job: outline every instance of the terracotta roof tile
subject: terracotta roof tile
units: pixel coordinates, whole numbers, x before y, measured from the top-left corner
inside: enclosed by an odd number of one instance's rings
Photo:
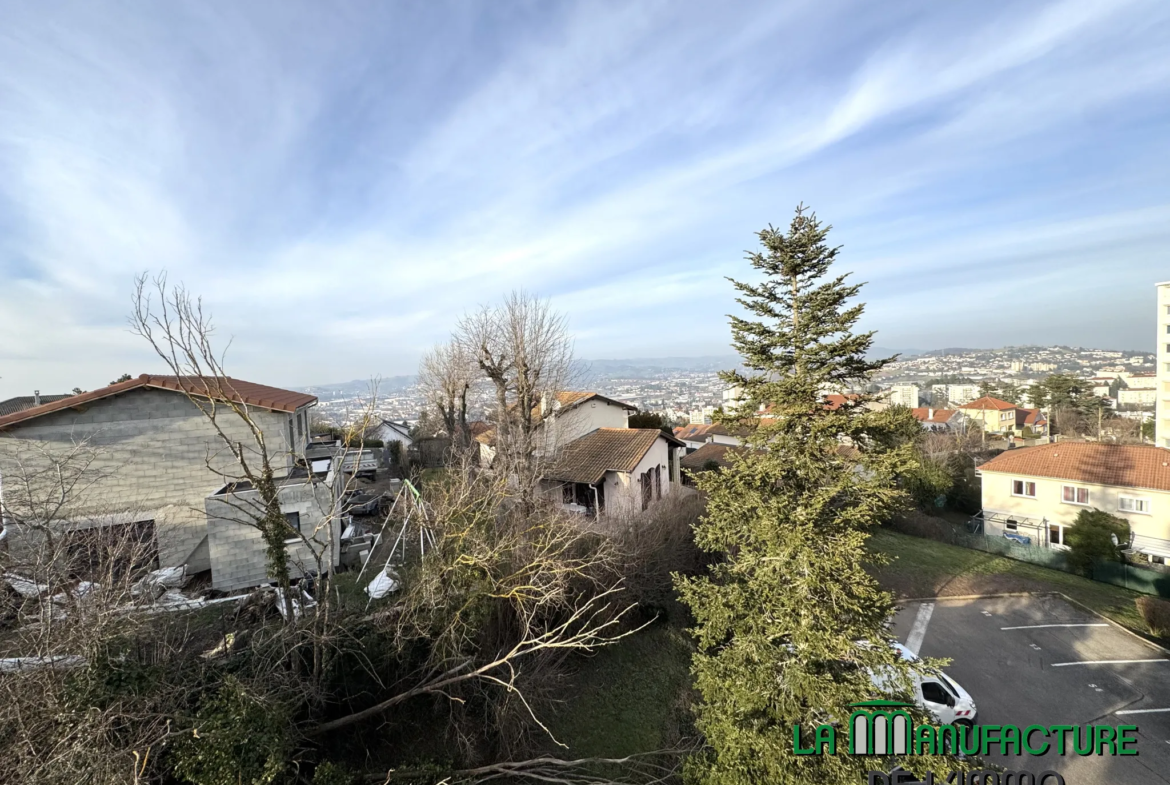
[[[1009,450],[1002,453],[979,467],[981,471],[1051,478],[1106,485],[1170,491],[1170,450],[1148,445],[1117,445],[1097,443],[1060,442],[1055,444]]]
[[[694,440],[703,438],[708,435],[730,435],[726,428],[722,425],[718,424],[690,424],[673,428],[674,435],[678,438],[683,440],[690,439]]]
[[[950,421],[956,412],[955,410],[941,409],[934,409],[932,410],[928,407],[917,407],[912,409],[913,416],[921,422],[946,423]],[[933,417],[931,415],[933,410]]]
[[[560,456],[544,474],[545,479],[567,482],[594,483],[602,479],[607,471],[632,472],[659,437],[667,438],[662,431],[655,429],[635,429],[599,428],[565,446]]]
[[[12,414],[33,408],[38,405],[34,396],[18,396],[0,402],[0,416]],[[70,395],[40,395],[40,405],[50,403],[70,397]]]
[[[182,377],[144,374],[136,378],[89,392],[64,398],[0,417],[0,428],[140,388],[164,389],[244,403],[250,406],[288,412],[317,401],[314,396],[227,377],[222,378],[222,389],[211,389],[217,386],[215,380],[209,377]]]
[[[729,466],[730,462],[727,454],[729,450],[735,453],[744,453],[749,448],[715,443],[708,443],[682,458],[680,462],[680,467],[685,470],[694,471],[699,471],[703,470],[708,461],[713,461],[722,468]]]
[[[959,407],[960,409],[983,410],[1006,410],[1019,408],[1015,404],[995,398],[991,396],[984,396]]]

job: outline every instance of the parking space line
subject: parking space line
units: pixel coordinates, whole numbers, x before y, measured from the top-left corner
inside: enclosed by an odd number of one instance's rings
[[[1125,710],[1114,712],[1117,715],[1144,714],[1153,713],[1163,713],[1170,712],[1170,708],[1158,708],[1156,709]]]
[[[929,622],[935,606],[934,603],[923,603],[919,608],[915,621],[905,643],[905,648],[912,653],[917,655],[920,649],[924,639],[927,626]]]
[[[1045,624],[1001,627],[1001,631],[1028,629],[1053,628],[1074,627],[1108,627],[1109,623],[1064,623],[1062,624]]]
[[[1115,664],[1143,663],[1148,662],[1165,662],[1170,663],[1170,659],[1160,658],[1154,658],[1151,659],[1104,660],[1081,661],[1058,663],[1053,663],[1050,667],[1058,667],[1082,665]]]

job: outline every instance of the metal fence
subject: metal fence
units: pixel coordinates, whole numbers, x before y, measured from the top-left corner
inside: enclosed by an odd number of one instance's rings
[[[939,536],[926,535],[947,543],[1071,573],[1066,552],[1060,549],[1015,543],[1000,534],[971,533],[956,525],[943,524],[936,530]],[[1170,599],[1170,574],[1119,562],[1094,562],[1091,579],[1100,582],[1107,583],[1138,592]],[[923,531],[915,531],[916,536],[923,536]]]
[[[1113,562],[1096,562],[1093,566],[1093,580],[1111,584],[1135,591],[1170,599],[1170,575],[1128,564]]]
[[[1005,537],[983,534],[969,534],[956,529],[954,535],[954,543],[966,547],[1054,569],[1068,571],[1067,555],[1062,551],[1054,549],[1014,543]]]

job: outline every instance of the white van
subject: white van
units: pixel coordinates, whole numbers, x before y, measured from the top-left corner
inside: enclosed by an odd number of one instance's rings
[[[977,710],[973,698],[955,681],[940,671],[934,676],[915,676],[914,699],[919,706],[932,714],[942,725],[951,724],[973,726],[977,721]],[[918,660],[917,656],[900,643],[894,643],[903,660],[913,662]],[[876,678],[874,683],[880,685]]]

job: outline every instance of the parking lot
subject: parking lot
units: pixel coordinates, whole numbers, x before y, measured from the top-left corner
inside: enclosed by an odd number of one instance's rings
[[[937,601],[907,604],[894,619],[897,638],[924,657],[948,658],[953,662],[944,670],[971,694],[977,704],[979,724],[1045,725],[1137,725],[1139,755],[1125,757],[1059,756],[1051,752],[1044,756],[991,756],[991,760],[1008,768],[1036,773],[1048,769],[1059,771],[1070,785],[1170,783],[1170,655],[1108,622],[1057,597],[1039,596]]]

